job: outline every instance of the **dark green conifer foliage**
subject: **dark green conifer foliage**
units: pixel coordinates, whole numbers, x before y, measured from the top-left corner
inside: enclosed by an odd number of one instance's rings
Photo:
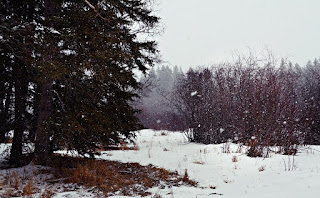
[[[14,23],[19,24],[23,27],[21,32],[26,32],[18,51],[24,52],[19,56],[19,66],[25,67],[24,78],[14,73],[11,78],[26,81],[22,99],[24,101],[22,109],[32,108],[31,118],[22,129],[29,131],[36,144],[35,159],[36,163],[45,163],[53,149],[60,147],[65,147],[78,150],[82,154],[93,154],[97,145],[115,143],[121,140],[120,136],[129,137],[132,131],[139,127],[136,117],[137,110],[131,107],[130,102],[138,96],[136,90],[141,87],[134,77],[133,70],[137,69],[143,72],[156,61],[156,42],[147,40],[143,41],[138,38],[138,34],[147,34],[153,31],[160,18],[152,16],[148,1],[140,0],[94,1],[78,1],[72,0],[68,1],[56,0],[22,1],[16,5],[16,1],[7,1],[1,4],[3,10],[9,10],[0,20],[8,25],[0,31],[4,35],[15,35],[10,32],[5,32],[5,28],[11,30]],[[8,5],[15,8],[18,14],[25,5],[27,15],[23,17],[19,15],[8,22],[6,19],[10,12]],[[12,46],[14,40],[6,42]],[[16,114],[20,114],[15,107]]]
[[[135,116],[138,111],[130,106],[130,102],[138,96],[135,91],[141,87],[133,75],[133,69],[146,70],[148,65],[152,65],[155,60],[156,44],[150,41],[142,42],[138,41],[136,32],[132,30],[132,25],[141,23],[139,31],[144,32],[155,26],[158,21],[157,17],[151,16],[146,4],[141,1],[109,1],[103,4],[107,7],[95,6],[95,10],[82,3],[72,3],[63,10],[61,18],[55,29],[61,32],[63,43],[60,50],[69,49],[71,54],[66,53],[60,57],[67,70],[65,76],[54,83],[54,112],[50,120],[50,124],[53,134],[53,146],[66,146],[70,149],[76,149],[82,154],[93,154],[97,145],[119,143],[121,135],[128,138],[132,135],[131,131],[135,130],[139,127],[137,118]],[[73,27],[72,30],[65,27]]]
[[[28,88],[28,81],[30,76],[28,74],[29,68],[31,62],[29,46],[27,44],[32,32],[30,29],[34,14],[34,4],[29,2],[21,1],[1,1],[1,9],[0,20],[1,18],[0,34],[2,38],[0,42],[1,70],[5,73],[2,73],[2,79],[1,83],[4,88],[4,94],[1,94],[6,104],[4,106],[2,113],[2,118],[6,124],[1,133],[5,133],[12,129],[15,131],[13,139],[13,142],[10,159],[11,164],[21,165],[22,153],[23,134],[27,127],[27,119],[26,112]],[[10,107],[14,107],[14,113],[12,113]],[[11,121],[13,117],[15,121]]]

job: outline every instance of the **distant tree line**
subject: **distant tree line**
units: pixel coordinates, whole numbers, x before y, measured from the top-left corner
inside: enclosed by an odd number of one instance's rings
[[[153,15],[151,1],[139,0],[132,1],[128,0],[106,1],[94,0],[59,0],[55,1],[47,0],[6,0],[0,2],[0,142],[4,142],[9,131],[13,132],[13,140],[10,157],[10,165],[19,166],[27,162],[24,147],[33,144],[35,149],[28,157],[36,163],[46,164],[55,149],[64,148],[75,150],[83,155],[94,156],[97,146],[104,144],[115,144],[121,142],[122,137],[129,137],[133,135],[133,131],[140,127],[136,115],[138,111],[130,104],[138,95],[140,84],[134,77],[134,70],[144,72],[157,61],[157,54],[156,43],[148,38],[144,40],[144,36],[155,32],[159,18]]]
[[[283,59],[278,62],[271,58],[260,60],[256,57],[240,57],[233,63],[226,63],[210,68],[190,69],[186,74],[180,73],[175,78],[170,96],[165,109],[172,113],[170,123],[162,128],[170,129],[189,130],[188,137],[190,141],[205,143],[223,143],[228,141],[245,143],[253,147],[248,154],[254,156],[262,155],[264,148],[271,146],[279,146],[283,153],[292,154],[298,145],[305,144],[320,144],[320,64],[318,59],[309,62],[304,68]],[[156,116],[158,120],[169,117],[168,113]],[[151,104],[148,109],[152,112]],[[156,106],[157,101],[152,99]],[[156,110],[156,114],[162,110]],[[153,124],[148,126],[152,128]],[[153,116],[145,116],[149,118]]]
[[[137,101],[135,103],[136,108],[140,109],[142,111],[138,116],[142,125],[146,128],[159,129],[173,130],[174,131],[183,129],[182,119],[179,115],[176,109],[172,106],[171,102],[173,98],[172,95],[174,87],[178,79],[183,73],[181,69],[177,66],[173,67],[167,66],[159,66],[161,67],[152,68],[148,73],[148,75],[144,75],[139,79],[143,87],[141,95],[142,97]]]

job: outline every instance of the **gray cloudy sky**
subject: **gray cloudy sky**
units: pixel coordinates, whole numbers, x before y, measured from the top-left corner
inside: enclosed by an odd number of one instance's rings
[[[248,52],[248,47],[259,53],[268,47],[277,57],[286,57],[293,62],[297,62],[303,66],[309,59],[320,58],[320,0],[158,0],[157,13],[161,18],[165,31],[158,40],[163,60],[173,65],[178,65],[185,69],[191,66],[207,65],[231,59],[232,53],[235,49],[241,53]]]

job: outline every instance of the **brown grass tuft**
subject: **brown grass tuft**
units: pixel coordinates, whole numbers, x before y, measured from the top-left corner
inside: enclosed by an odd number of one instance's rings
[[[30,178],[27,184],[27,185],[24,186],[23,191],[23,196],[29,196],[33,194],[34,186],[34,178]]]
[[[107,196],[111,195],[119,190],[122,195],[133,196],[139,195],[140,196],[146,196],[151,194],[145,191],[149,188],[158,186],[162,183],[175,186],[181,185],[182,178],[177,173],[173,173],[161,168],[157,168],[150,165],[148,166],[142,166],[137,163],[123,163],[111,161],[65,157],[58,157],[53,164],[56,170],[55,175],[56,178],[67,178],[64,182],[71,183],[77,183],[89,187],[96,187]],[[196,185],[197,183],[185,178],[186,184]]]
[[[140,150],[139,146],[135,145],[134,144],[133,150],[138,151]]]
[[[188,172],[186,168],[185,171],[185,173],[183,178],[182,181],[184,182],[188,182],[189,180]]]
[[[126,142],[124,141],[122,141],[121,146],[121,150],[130,150],[129,147],[128,147]]]
[[[17,190],[19,188],[20,184],[18,175],[15,171],[14,173],[13,171],[12,176],[14,180],[12,187],[16,189]]]
[[[185,169],[185,173],[183,179],[182,177],[182,181],[186,184],[194,186],[197,186],[197,182],[190,180],[189,177],[187,169]]]
[[[232,162],[238,162],[238,160],[237,156],[233,156],[232,158]]]

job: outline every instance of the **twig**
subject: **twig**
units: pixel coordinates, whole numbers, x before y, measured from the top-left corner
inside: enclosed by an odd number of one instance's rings
[[[94,11],[97,15],[98,16],[103,20],[106,22],[110,21],[109,20],[102,16],[96,8],[96,7],[93,6],[88,0],[84,0],[84,1],[90,8],[94,10]]]
[[[85,3],[91,8],[96,11],[96,9],[88,0],[84,0]]]
[[[286,167],[286,163],[284,159],[282,158],[284,162],[285,170],[286,171],[287,171]]]

